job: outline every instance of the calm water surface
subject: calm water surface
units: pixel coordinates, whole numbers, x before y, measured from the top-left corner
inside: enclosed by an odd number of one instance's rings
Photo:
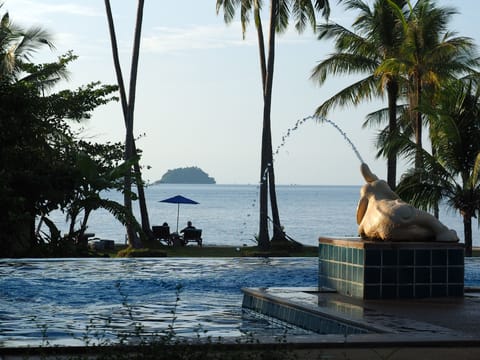
[[[0,346],[17,346],[38,345],[47,339],[50,344],[69,345],[84,345],[83,336],[96,340],[96,332],[114,340],[124,332],[133,333],[135,324],[140,324],[146,333],[161,333],[172,324],[173,312],[177,318],[173,326],[179,336],[195,336],[200,333],[212,337],[244,336],[248,334],[267,334],[280,337],[286,329],[276,324],[241,313],[242,287],[316,287],[318,275],[318,258],[274,258],[270,259],[252,258],[176,258],[156,259],[106,259],[0,260]],[[465,270],[465,285],[470,286],[480,286],[480,258],[466,259]],[[300,329],[290,328],[289,333],[303,333]]]
[[[254,237],[258,230],[258,186],[252,185],[184,185],[162,184],[145,188],[151,225],[162,224],[165,220],[169,223],[172,231],[176,229],[177,205],[158,201],[179,194],[198,201],[200,205],[180,205],[180,228],[183,228],[188,220],[192,220],[195,225],[203,230],[204,243],[208,245],[222,245],[241,246],[245,244],[252,245]],[[288,235],[307,245],[317,245],[318,236],[357,236],[356,209],[359,196],[360,186],[277,186],[279,209],[283,225]],[[97,237],[114,240],[123,244],[125,237],[125,230],[108,212],[98,211],[91,216],[88,231],[95,233]],[[456,230],[462,240],[463,238],[463,224],[460,216],[442,207],[441,220],[448,226]],[[474,244],[480,247],[480,233],[475,223],[473,229]],[[63,214],[57,212],[54,217],[58,225],[66,230]],[[123,197],[117,193],[109,193],[105,196],[121,202]]]
[[[172,321],[173,311],[177,317],[174,327],[179,336],[195,336],[198,329],[207,330],[207,336],[240,336],[247,332],[276,333],[280,336],[284,330],[264,321],[241,316],[242,287],[303,286],[316,286],[318,261],[314,258],[272,259],[249,258],[195,259],[177,258],[156,259],[104,259],[0,260],[0,346],[18,346],[38,344],[46,337],[51,344],[83,344],[81,338],[89,331],[106,329],[109,337],[115,338],[119,332],[128,331],[133,332],[133,324],[140,323],[148,333],[158,333],[166,329]],[[177,293],[181,299],[176,302]]]

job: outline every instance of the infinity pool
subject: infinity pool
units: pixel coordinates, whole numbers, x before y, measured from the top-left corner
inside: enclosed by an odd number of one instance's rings
[[[266,321],[242,314],[242,287],[302,286],[316,286],[318,262],[317,258],[276,258],[272,259],[254,258],[152,258],[146,259],[108,259],[0,260],[0,346],[19,346],[45,344],[84,345],[84,338],[106,337],[114,340],[125,332],[133,333],[139,325],[145,333],[162,333],[172,324],[177,336],[239,336],[257,333],[275,335],[284,333],[284,328]],[[177,319],[172,323],[174,315]]]
[[[178,336],[209,336],[213,337],[248,336],[258,334],[280,336],[286,331],[284,325],[242,313],[242,287],[313,287],[317,286],[318,258],[157,258],[153,259],[42,259],[0,260],[0,346],[16,346],[39,345],[47,342],[51,345],[85,345],[85,339],[110,339],[114,341],[126,333],[131,334],[141,328],[142,333],[153,334],[164,333],[171,325]],[[480,284],[480,259],[466,259],[465,268],[465,286],[476,286]],[[299,328],[286,329],[290,334],[303,333]]]

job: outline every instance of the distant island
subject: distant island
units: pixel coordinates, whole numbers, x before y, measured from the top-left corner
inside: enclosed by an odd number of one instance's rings
[[[215,179],[211,177],[201,169],[197,167],[187,167],[183,168],[178,168],[169,170],[164,174],[160,180],[153,183],[155,184],[216,184]]]

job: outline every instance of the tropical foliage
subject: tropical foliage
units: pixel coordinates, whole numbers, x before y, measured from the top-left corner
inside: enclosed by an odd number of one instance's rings
[[[38,47],[45,46],[53,47],[51,40],[51,35],[45,30],[41,28],[35,27],[24,29],[18,26],[12,22],[8,13],[6,13],[1,17],[0,24],[0,78],[1,82],[9,80],[20,72],[20,67],[23,62],[29,61],[32,55]],[[0,8],[4,5],[0,2]]]
[[[402,76],[404,80],[404,87],[403,92],[407,105],[406,119],[408,119],[417,145],[417,157],[415,163],[416,168],[422,167],[420,152],[423,148],[423,128],[426,120],[421,108],[433,102],[437,91],[443,83],[466,75],[474,73],[479,64],[474,43],[470,38],[458,36],[453,32],[449,31],[448,26],[451,19],[457,12],[454,8],[438,6],[434,0],[419,0],[412,8],[409,4],[408,9],[397,10],[398,20],[402,25],[403,39],[398,54],[384,61],[379,68],[379,72],[391,71]]]
[[[478,217],[480,212],[480,141],[480,90],[477,83],[470,81],[453,81],[444,85],[438,95],[438,105],[430,109],[424,108],[423,112],[429,117],[433,155],[425,151],[421,153],[424,166],[419,169],[414,167],[403,176],[398,188],[399,195],[421,208],[428,210],[434,209],[440,201],[444,201],[446,205],[459,212],[463,218],[466,250],[466,256],[472,256],[472,217]],[[416,144],[410,142],[404,147],[404,151],[414,158],[417,151]]]
[[[471,189],[475,179],[472,160],[463,164],[464,168],[460,169],[458,161],[465,158],[466,154],[446,152],[445,134],[442,144],[438,137],[450,131],[449,135],[458,137],[447,140],[465,145],[478,141],[467,133],[472,127],[463,123],[453,112],[454,107],[449,101],[457,98],[456,110],[463,106],[457,97],[461,94],[472,105],[472,94],[467,96],[468,91],[458,85],[457,80],[465,77],[476,78],[479,61],[474,43],[470,38],[458,36],[448,29],[449,20],[456,12],[454,8],[438,6],[434,0],[418,0],[413,6],[409,0],[376,0],[371,7],[363,0],[345,0],[347,9],[356,11],[358,16],[350,29],[337,24],[325,24],[320,26],[320,38],[332,38],[335,42],[335,52],[316,66],[311,77],[322,85],[330,75],[347,74],[364,76],[351,85],[337,93],[318,107],[317,114],[321,119],[335,106],[357,105],[366,100],[387,96],[388,107],[369,114],[364,125],[380,125],[384,120],[388,120],[388,127],[379,130],[377,142],[378,156],[387,156],[388,182],[393,189],[396,184],[396,159],[398,155],[404,156],[414,167],[402,178],[400,190],[407,200],[411,200],[421,207],[431,209],[438,217],[438,205],[441,200],[451,199],[455,192],[458,196],[460,190]],[[475,213],[472,209],[448,200],[450,205],[459,211],[467,222]],[[432,152],[425,151],[423,144],[423,130],[426,126],[429,131]],[[465,231],[465,242],[471,251],[471,229]],[[442,183],[435,172],[441,164],[445,178]],[[472,204],[463,192],[462,201]],[[472,113],[470,117],[470,123],[478,121]],[[449,108],[449,115],[439,116]],[[469,84],[471,92],[474,86]]]
[[[388,127],[384,130],[391,138],[397,134],[397,104],[401,79],[398,72],[388,69],[380,70],[381,65],[389,59],[397,55],[404,38],[401,27],[397,20],[395,11],[390,1],[386,0],[376,0],[372,7],[362,0],[350,0],[344,2],[347,10],[359,12],[353,24],[351,30],[339,24],[333,23],[319,25],[319,39],[328,39],[333,38],[335,42],[335,52],[316,66],[310,77],[321,85],[326,81],[329,75],[347,74],[364,76],[346,88],[329,98],[317,108],[316,114],[321,121],[333,107],[339,106],[358,105],[363,101],[375,98],[382,98],[386,93],[388,100]],[[395,151],[388,151],[387,156],[387,181],[391,188],[395,190],[396,180],[396,168],[397,156]],[[402,9],[406,4],[406,0],[396,0],[392,3]]]
[[[44,30],[25,30],[13,25],[6,13],[2,18],[0,44],[2,67],[0,82],[0,153],[0,196],[2,203],[0,218],[0,256],[71,255],[75,253],[86,229],[89,215],[92,210],[101,207],[106,208],[122,222],[131,221],[133,215],[120,205],[101,198],[101,191],[118,188],[125,173],[120,144],[96,144],[80,140],[79,135],[73,132],[67,121],[79,121],[89,118],[94,109],[115,99],[112,94],[118,87],[91,83],[74,90],[50,91],[67,75],[67,67],[76,57],[69,52],[54,62],[43,64],[32,64],[29,59],[38,46],[51,45]],[[65,212],[70,222],[69,231],[63,236],[48,216],[55,208]],[[42,224],[46,224],[50,233],[43,232]]]

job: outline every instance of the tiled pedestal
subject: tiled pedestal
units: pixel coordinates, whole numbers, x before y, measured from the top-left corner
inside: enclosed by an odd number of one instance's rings
[[[319,238],[319,287],[331,288],[342,294],[364,299],[424,298],[430,297],[463,296],[464,290],[464,244],[452,243],[381,242],[371,242],[356,238],[337,239],[333,238]]]

